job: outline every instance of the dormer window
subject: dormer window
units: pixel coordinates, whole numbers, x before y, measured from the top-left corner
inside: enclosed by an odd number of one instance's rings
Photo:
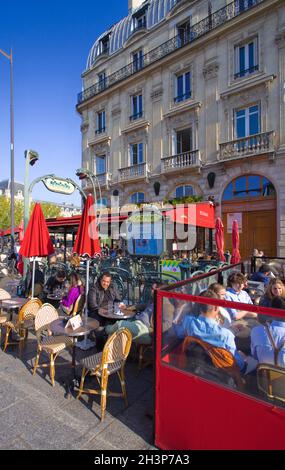
[[[143,29],[147,27],[147,6],[144,6],[146,7],[140,9],[136,12],[133,15],[133,32],[138,30]]]
[[[109,54],[110,34],[109,36],[109,34],[107,35],[101,39],[100,44],[100,54]]]

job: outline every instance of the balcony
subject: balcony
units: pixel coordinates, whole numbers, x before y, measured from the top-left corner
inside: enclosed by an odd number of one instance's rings
[[[111,180],[111,174],[109,173],[101,173],[96,175],[98,181],[101,187],[105,187],[104,186],[108,187],[109,183]]]
[[[134,165],[127,167],[119,169],[119,181],[121,182],[134,180],[141,179],[147,179],[148,175],[149,175],[150,169],[149,165],[145,162],[140,164]]]
[[[186,152],[180,154],[169,157],[162,158],[161,163],[162,161],[162,173],[172,172],[179,171],[182,169],[193,168],[199,169],[201,167],[201,163],[199,150],[192,151]]]
[[[237,139],[232,141],[220,144],[219,161],[225,161],[247,157],[255,156],[263,154],[270,154],[273,159],[275,155],[275,150],[274,141],[275,131],[271,131],[269,132],[261,133],[242,138]]]
[[[236,0],[211,14],[189,28],[190,30],[181,41],[181,35],[176,36],[152,50],[142,56],[142,66],[139,70],[132,62],[106,77],[104,87],[98,83],[86,89],[82,92],[78,94],[78,99],[77,106],[114,85],[130,77],[139,71],[173,53],[178,50],[195,41],[201,37],[225,24],[256,6],[265,2],[265,0]]]
[[[100,127],[102,128],[98,128],[95,132],[96,135],[99,135],[106,132],[106,128],[104,127]]]

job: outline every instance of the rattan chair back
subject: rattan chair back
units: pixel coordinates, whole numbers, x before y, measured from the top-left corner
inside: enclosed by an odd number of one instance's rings
[[[28,300],[26,304],[24,304],[19,313],[19,317],[18,318],[19,322],[22,322],[30,320],[30,321],[34,321],[35,318],[38,311],[42,305],[42,303],[39,299],[35,298]]]
[[[111,335],[107,341],[104,347],[102,354],[102,367],[111,364],[125,361],[129,353],[131,347],[132,339],[132,334],[128,329],[124,328],[125,329],[120,329]]]
[[[58,319],[59,316],[57,311],[51,304],[45,303],[40,308],[36,314],[35,319],[35,329],[36,331],[45,326],[48,325],[55,320]]]
[[[0,289],[0,300],[7,300],[11,299],[11,297],[10,293],[9,293],[5,290],[1,288]]]

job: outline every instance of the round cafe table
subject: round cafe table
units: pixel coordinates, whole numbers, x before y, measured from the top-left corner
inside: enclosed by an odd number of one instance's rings
[[[122,314],[119,314],[115,313],[113,308],[110,312],[108,308],[99,308],[98,313],[101,316],[108,319],[113,320],[128,320],[134,317],[136,313],[136,310],[127,307],[120,310]]]

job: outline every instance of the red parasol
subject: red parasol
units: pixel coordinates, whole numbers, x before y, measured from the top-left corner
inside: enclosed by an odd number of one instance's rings
[[[86,277],[85,300],[85,318],[86,320],[88,315],[87,308],[87,300],[89,288],[89,276],[90,258],[92,258],[97,254],[101,255],[101,249],[99,241],[97,226],[96,221],[96,213],[94,209],[94,201],[92,195],[88,195],[84,208],[79,227],[73,251],[78,255],[87,257],[86,264]],[[88,349],[94,344],[88,340],[86,335],[85,338],[80,344],[81,349]]]
[[[84,208],[79,227],[77,234],[73,252],[81,256],[87,256],[92,259],[96,254],[101,254],[101,249],[98,236],[98,232],[96,224],[96,214],[94,211],[94,202],[93,197],[90,193],[87,198]]]
[[[19,243],[23,243],[22,242],[24,238],[24,221],[22,220],[18,228],[19,229],[19,233],[18,237]]]
[[[42,210],[40,203],[36,203],[28,224],[27,229],[24,235],[19,254],[27,258],[33,257],[33,266],[32,289],[32,298],[34,295],[34,288],[35,266],[35,257],[44,257],[54,253],[54,249],[51,241],[45,219]]]
[[[46,223],[40,204],[36,203],[28,224],[20,250],[20,254],[25,257],[44,257],[54,253],[54,249],[51,241]]]
[[[216,220],[215,229],[215,237],[216,245],[220,260],[221,261],[225,262],[226,260],[225,256],[224,255],[224,226],[222,222],[221,218],[218,217]]]
[[[232,230],[232,254],[230,262],[231,264],[235,264],[240,262],[241,260],[241,258],[239,250],[239,231],[237,219],[233,221]]]

